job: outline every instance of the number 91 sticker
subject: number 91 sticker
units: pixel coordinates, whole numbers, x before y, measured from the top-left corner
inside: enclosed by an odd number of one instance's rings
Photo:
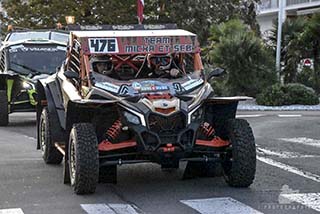
[[[88,39],[90,51],[90,53],[119,53],[117,41],[115,38],[91,38],[89,39]]]

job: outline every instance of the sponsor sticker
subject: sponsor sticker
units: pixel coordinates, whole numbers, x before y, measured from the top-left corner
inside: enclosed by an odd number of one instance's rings
[[[134,90],[139,91],[141,88],[141,84],[137,82],[133,82],[132,85],[132,86]]]
[[[190,80],[182,84],[182,88],[183,86],[186,91],[187,89],[187,91],[200,85],[204,82],[202,79],[193,79],[191,80]]]
[[[104,82],[100,83],[96,83],[95,86],[103,89],[114,93],[118,93],[120,87],[116,85],[112,84],[108,82]]]

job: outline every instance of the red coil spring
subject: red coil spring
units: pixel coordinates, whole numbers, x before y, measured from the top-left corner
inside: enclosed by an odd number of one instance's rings
[[[200,131],[207,137],[208,137],[208,138],[213,136],[215,134],[215,130],[212,125],[207,122],[203,122],[205,123],[202,123],[200,127]]]
[[[122,125],[121,121],[119,120],[121,119],[119,119],[115,121],[111,127],[107,130],[106,135],[107,139],[110,141],[116,139],[119,135],[121,131]]]

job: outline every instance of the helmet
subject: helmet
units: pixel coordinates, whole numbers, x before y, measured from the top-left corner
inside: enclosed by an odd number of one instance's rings
[[[104,74],[108,75],[109,73],[110,75],[113,70],[113,65],[111,57],[107,56],[94,56],[90,59],[90,63],[91,61],[93,71]]]
[[[171,66],[172,62],[172,58],[171,54],[162,55],[158,55],[148,54],[147,59],[148,63],[148,67],[151,69],[159,70],[163,71],[164,70],[169,70]]]

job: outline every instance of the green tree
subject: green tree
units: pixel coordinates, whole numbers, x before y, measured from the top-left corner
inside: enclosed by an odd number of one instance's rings
[[[319,94],[320,92],[320,30],[319,32],[320,26],[320,13],[316,13],[309,19],[305,29],[300,38],[301,46],[301,48],[304,48],[305,54],[305,56],[310,57],[313,59],[314,69],[314,88]]]
[[[185,0],[181,1],[171,0],[150,0],[146,2],[146,15],[148,16],[147,23],[164,23],[168,22],[173,23],[177,23],[179,27],[189,30],[197,34],[202,45],[205,46],[210,33],[210,26],[224,22],[234,18],[242,18],[245,22],[259,31],[257,27],[256,16],[254,6],[259,0]]]
[[[3,0],[2,5],[6,11],[6,15],[1,13],[1,20],[5,25],[12,24],[22,27],[31,28],[54,28],[58,22],[65,24],[65,16],[74,15],[77,24],[127,24],[136,22],[136,1],[121,0],[113,1],[97,0],[67,0],[63,1],[53,0],[31,0],[27,1],[17,0]]]
[[[304,57],[305,54],[304,45],[301,41],[301,36],[305,29],[305,27],[308,23],[308,20],[304,17],[296,17],[298,18],[288,19],[283,23],[282,41],[281,48],[281,58],[282,70],[281,74],[284,78],[284,83],[293,83],[297,81],[297,77],[298,71],[297,72],[298,65]],[[271,34],[269,38],[270,39],[270,43],[275,55],[277,42],[277,32],[278,34],[277,25],[277,20],[273,25],[273,29],[271,30]]]
[[[62,1],[54,0],[30,0],[26,1],[20,0],[3,0],[2,5],[7,12],[7,16],[2,15],[0,18],[5,25],[12,24],[29,28],[41,28],[45,27],[52,28],[59,22],[65,24],[64,16],[71,15],[75,16],[76,22],[83,25],[88,24],[122,24],[137,23],[136,12],[136,0],[66,0]],[[243,19],[246,23],[255,28],[256,24],[254,5],[258,0],[185,0],[181,1],[171,0],[145,0],[145,23],[176,23],[180,27],[191,31],[198,34],[202,45],[206,45],[209,34],[210,25],[220,23],[236,17]]]
[[[255,96],[262,91],[263,88],[273,84],[276,80],[276,76],[273,68],[274,64],[270,54],[264,46],[260,38],[256,36],[252,30],[240,20],[236,19],[219,25],[214,25],[211,29],[211,34],[210,38],[211,43],[208,49],[208,54],[207,54],[209,61],[226,69],[229,75],[225,79],[224,89],[226,87],[225,95],[244,95]]]

